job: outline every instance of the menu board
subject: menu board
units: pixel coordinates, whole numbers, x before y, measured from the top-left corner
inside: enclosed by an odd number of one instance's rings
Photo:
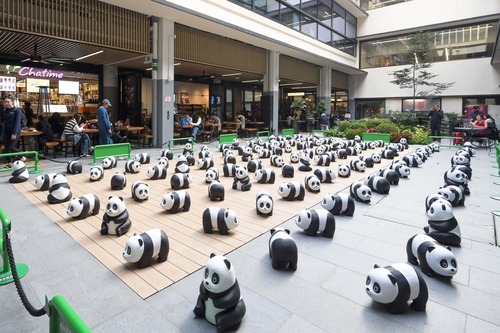
[[[16,91],[16,77],[12,77],[0,76],[0,91]]]

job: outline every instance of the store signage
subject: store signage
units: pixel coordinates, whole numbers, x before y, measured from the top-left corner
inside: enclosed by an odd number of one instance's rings
[[[49,69],[41,69],[30,67],[23,67],[19,69],[18,74],[21,76],[28,76],[46,78],[56,78],[60,79],[63,78],[64,74],[63,72],[53,71]]]

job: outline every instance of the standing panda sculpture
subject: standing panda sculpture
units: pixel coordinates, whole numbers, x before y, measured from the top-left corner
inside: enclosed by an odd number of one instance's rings
[[[135,234],[128,239],[123,254],[123,258],[128,262],[136,264],[137,268],[141,269],[150,266],[154,258],[157,257],[157,263],[165,262],[167,260],[169,252],[169,241],[165,232],[160,229],[151,229],[139,235]]]
[[[52,178],[51,185],[47,199],[50,204],[54,204],[59,203],[66,202],[70,200],[72,196],[72,193],[70,187],[64,174],[55,174]]]
[[[290,235],[290,230],[279,227],[277,227],[270,230],[271,236],[269,240],[269,254],[272,261],[272,267],[275,269],[282,269],[284,270],[289,269],[293,271],[297,270],[298,256],[298,251],[296,243]]]
[[[406,250],[409,263],[420,266],[422,272],[428,276],[433,277],[435,276],[447,278],[452,278],[457,272],[457,262],[455,256],[449,247],[443,247],[432,238],[428,236],[420,234],[416,234],[408,240]]]
[[[133,199],[137,202],[141,202],[149,199],[149,189],[148,184],[143,181],[139,180],[137,180],[132,184],[131,189],[131,194]]]
[[[296,200],[303,201],[305,196],[305,189],[301,182],[291,182],[285,183],[284,181],[279,187],[278,192],[280,196],[284,199],[288,201],[292,201]]]
[[[111,190],[121,190],[125,188],[126,187],[127,179],[126,174],[121,172],[117,172],[116,174],[112,176],[111,181]]]
[[[261,215],[272,216],[273,212],[273,209],[274,205],[272,196],[266,191],[262,191],[257,194],[256,199],[256,210],[258,215]]]
[[[202,219],[203,229],[206,234],[211,234],[213,229],[218,230],[219,234],[224,235],[229,235],[229,231],[238,227],[239,223],[236,214],[233,210],[229,209],[214,207],[209,207],[205,209],[202,215]]]
[[[98,181],[102,180],[104,176],[104,168],[101,166],[103,165],[98,165],[91,167],[91,168],[89,172],[89,177],[91,182]]]
[[[42,191],[46,191],[49,190],[53,176],[55,176],[55,173],[50,173],[48,174],[40,175],[36,177],[34,182],[33,185],[38,189]]]
[[[140,172],[142,165],[138,160],[127,160],[125,164],[125,172],[134,174]]]
[[[26,167],[24,162],[20,160],[16,160],[12,165],[12,171],[11,176],[13,176],[9,179],[9,183],[21,183],[27,181],[29,178],[29,173]]]
[[[107,157],[102,160],[102,165],[104,169],[108,169],[115,168],[117,165],[117,161],[116,157],[112,156],[108,157]]]
[[[223,185],[217,180],[212,181],[208,186],[208,195],[210,200],[213,201],[223,201],[225,196],[225,190]]]
[[[416,311],[425,311],[428,298],[428,289],[424,279],[411,265],[404,263],[396,263],[383,268],[375,264],[373,270],[370,270],[366,279],[366,293],[376,302],[386,305],[389,312],[396,314],[400,314],[404,312],[408,301],[411,300],[410,307]]]
[[[177,213],[180,211],[186,212],[190,210],[191,200],[189,194],[184,190],[180,190],[173,192],[168,192],[162,197],[161,207],[166,211],[173,214]]]
[[[431,204],[427,214],[429,218],[428,223],[429,225],[424,227],[425,233],[440,243],[446,245],[459,247],[461,244],[461,234],[459,225],[453,213],[451,205],[448,201],[444,201],[438,199]]]
[[[334,215],[340,215],[353,216],[355,209],[355,203],[352,197],[345,193],[340,193],[335,194],[329,193],[324,196],[320,206],[327,210]]]
[[[109,196],[108,201],[105,212],[103,216],[103,220],[100,231],[101,235],[113,234],[119,237],[127,232],[131,227],[132,223],[129,217],[129,215],[122,197],[114,196]]]
[[[83,168],[82,164],[78,161],[68,161],[66,164],[66,170],[68,174],[77,174],[82,173],[83,169]]]
[[[315,236],[319,233],[322,233],[324,237],[329,238],[333,238],[335,231],[336,226],[335,219],[332,213],[331,213],[325,209],[311,209],[307,210],[301,210],[298,214],[296,221],[297,226],[304,230],[307,235],[311,236]]]
[[[89,216],[96,215],[99,213],[100,207],[100,202],[98,198],[95,194],[85,194],[79,198],[71,200],[68,205],[67,210],[67,214],[71,217],[77,219],[84,219]]]
[[[205,266],[204,277],[199,288],[199,295],[193,313],[198,317],[205,317],[206,320],[217,327],[218,332],[224,332],[237,326],[243,318],[246,312],[246,307],[241,295],[239,286],[233,265],[224,256],[216,255],[212,253],[209,260]]]

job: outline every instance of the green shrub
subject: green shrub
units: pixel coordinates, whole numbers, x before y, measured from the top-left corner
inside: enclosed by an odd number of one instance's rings
[[[386,133],[391,134],[389,133],[399,132],[399,128],[395,124],[389,123],[380,123],[376,128],[376,132],[381,133]]]

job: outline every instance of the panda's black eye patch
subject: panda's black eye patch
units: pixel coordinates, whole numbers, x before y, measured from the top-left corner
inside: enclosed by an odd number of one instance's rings
[[[215,283],[215,285],[219,283],[220,279],[219,280],[219,275],[216,273],[215,272],[212,276],[211,280],[214,285]]]

